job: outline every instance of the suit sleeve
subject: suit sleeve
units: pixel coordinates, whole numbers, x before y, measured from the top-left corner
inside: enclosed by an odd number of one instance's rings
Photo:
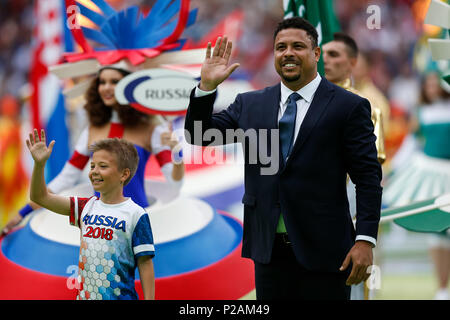
[[[224,144],[224,141],[215,141],[212,137],[212,139],[205,138],[210,135],[204,133],[210,129],[218,129],[222,138],[226,137],[226,129],[237,129],[242,107],[241,95],[238,95],[233,103],[226,109],[218,113],[213,114],[213,106],[217,93],[217,91],[211,94],[199,97],[195,97],[195,87],[191,93],[190,100],[185,121],[185,129],[186,141],[191,144],[203,146],[220,145]],[[209,133],[214,137],[214,133],[210,131]]]
[[[381,166],[377,159],[377,151],[375,143],[376,139],[373,124],[371,120],[371,110],[369,102],[365,98],[355,106],[348,117],[344,135],[344,141],[347,170],[356,187],[356,235],[377,238],[378,229],[380,217],[382,189],[380,184],[382,176]]]

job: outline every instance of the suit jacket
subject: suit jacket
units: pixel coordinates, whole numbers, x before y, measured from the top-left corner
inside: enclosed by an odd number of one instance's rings
[[[333,84],[326,80],[322,79],[304,119],[290,155],[286,163],[280,160],[278,172],[272,175],[262,175],[260,170],[268,167],[267,162],[260,159],[255,163],[248,160],[252,145],[244,148],[245,162],[245,193],[242,200],[244,207],[244,222],[242,256],[261,263],[269,263],[278,221],[281,212],[298,262],[307,269],[317,271],[337,272],[348,252],[354,244],[356,234],[377,238],[381,204],[381,167],[377,160],[377,153],[370,105],[368,101]],[[213,105],[216,93],[196,98],[192,91],[184,126],[193,140],[198,144],[209,145],[209,141],[202,141],[198,135],[210,128],[217,128],[225,135],[225,129],[269,129],[278,129],[278,115],[280,99],[280,84],[260,90],[239,94],[234,101],[226,110],[213,114]],[[346,189],[347,172],[356,186],[357,212],[356,232],[350,215]],[[269,145],[267,150],[271,150],[270,133],[264,136],[258,132],[258,147],[263,141]],[[194,121],[201,121],[202,130],[194,129]],[[277,159],[282,159],[280,152]]]

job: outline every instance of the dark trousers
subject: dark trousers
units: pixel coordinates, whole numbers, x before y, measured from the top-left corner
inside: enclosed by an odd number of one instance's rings
[[[262,264],[255,261],[255,278],[256,294],[257,300],[349,300],[351,287],[345,284],[347,274],[324,272],[320,272],[308,271],[298,263],[292,249],[291,244],[286,243],[286,239],[277,234],[273,249],[271,262],[267,264]]]

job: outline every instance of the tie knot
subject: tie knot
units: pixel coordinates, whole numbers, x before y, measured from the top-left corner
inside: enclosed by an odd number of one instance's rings
[[[300,99],[301,97],[297,92],[293,92],[289,97],[289,99],[288,97],[289,102],[294,102]]]

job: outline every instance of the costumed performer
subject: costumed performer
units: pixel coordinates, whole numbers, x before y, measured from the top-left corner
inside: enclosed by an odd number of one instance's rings
[[[416,151],[409,152],[408,156],[402,155],[407,161],[390,175],[387,179],[383,196],[383,204],[392,207],[402,206],[414,202],[424,200],[450,192],[450,94],[444,90],[440,84],[439,75],[435,72],[428,72],[422,79],[419,107],[416,111],[416,115],[412,115],[411,126],[411,132],[416,134]],[[448,292],[448,285],[450,273],[450,236],[446,234],[431,234],[429,242],[431,256],[434,263],[438,280],[438,289],[435,296],[436,300],[446,300],[450,298]]]
[[[136,174],[130,182],[124,189],[124,195],[130,197],[139,205],[145,208],[149,205],[145,191],[144,178],[146,164],[152,152],[156,157],[157,161],[166,180],[178,193],[182,186],[184,174],[184,164],[177,151],[172,157],[172,151],[179,142],[172,139],[170,128],[166,124],[158,122],[158,117],[142,113],[127,105],[119,105],[115,99],[114,90],[116,84],[130,72],[126,70],[126,64],[120,63],[103,67],[92,81],[90,86],[86,93],[86,103],[84,107],[87,113],[89,124],[82,132],[75,146],[75,151],[62,170],[48,185],[49,191],[55,194],[74,186],[79,182],[83,171],[90,158],[89,145],[101,139],[114,137],[123,138],[134,144],[139,154],[139,164]],[[8,223],[1,233],[7,233],[21,222],[23,218],[34,210],[40,207],[31,201],[18,212]]]

